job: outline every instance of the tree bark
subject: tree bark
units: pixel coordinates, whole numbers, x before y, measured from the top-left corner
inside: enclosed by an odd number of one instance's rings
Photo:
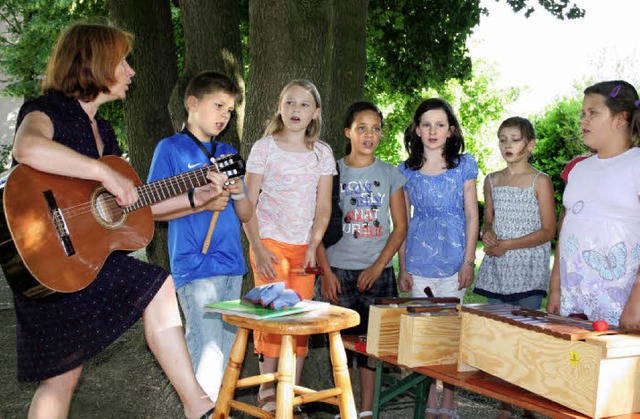
[[[273,116],[276,109],[279,95],[283,86],[291,80],[303,78],[308,79],[316,85],[323,97],[325,89],[325,75],[324,60],[326,49],[326,30],[330,25],[330,5],[328,0],[291,1],[287,0],[274,0],[267,2],[256,0],[249,0],[249,55],[250,69],[248,80],[247,111],[245,121],[245,137],[243,153],[248,154],[253,143],[261,137],[266,122]]]
[[[171,92],[177,78],[175,44],[173,35],[170,8],[167,0],[108,0],[109,11],[117,26],[134,34],[134,48],[130,58],[130,63],[136,72],[125,102],[125,122],[131,163],[145,183],[157,141],[174,133],[167,106]],[[167,249],[167,232],[166,223],[157,223],[153,241],[147,248],[147,254],[151,262],[169,268]]]
[[[312,0],[300,1],[275,0],[268,2],[249,0],[249,58],[250,66],[244,139],[242,152],[247,155],[251,146],[261,136],[266,122],[275,112],[280,91],[285,84],[294,79],[305,78],[313,82],[319,89],[322,99],[322,112],[323,124],[321,138],[330,144],[337,156],[342,156],[344,145],[342,125],[346,109],[352,101],[362,99],[366,59],[365,41],[366,33],[367,1]]]
[[[236,0],[181,0],[180,5],[182,16],[185,48],[184,67],[183,72],[173,90],[169,107],[175,131],[179,130],[186,119],[186,111],[183,104],[184,91],[189,79],[200,72],[206,70],[213,70],[224,74],[233,79],[244,94],[244,74],[240,28],[240,2]],[[236,110],[225,131],[217,138],[221,141],[230,144],[239,149],[242,136],[242,124],[244,120],[244,101],[236,105]]]
[[[363,100],[366,64],[366,29],[368,5],[368,0],[354,0],[348,1],[334,0],[332,10],[332,25],[328,40],[328,57],[327,62],[330,72],[324,99],[325,105],[323,111],[326,122],[322,138],[332,146],[336,160],[344,155],[345,146],[348,140],[344,135],[344,125],[345,113],[348,107],[353,101]]]

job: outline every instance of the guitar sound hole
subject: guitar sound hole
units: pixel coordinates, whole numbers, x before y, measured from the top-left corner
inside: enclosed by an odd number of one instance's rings
[[[105,191],[97,195],[95,201],[95,213],[101,221],[101,224],[111,225],[119,223],[122,219],[123,215],[123,210],[116,202],[114,196]]]

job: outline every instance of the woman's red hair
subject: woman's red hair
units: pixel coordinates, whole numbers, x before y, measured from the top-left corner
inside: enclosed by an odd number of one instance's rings
[[[69,27],[60,35],[47,65],[46,75],[42,85],[42,91],[57,90],[68,96],[87,102],[91,102],[101,93],[109,93],[110,87],[116,83],[115,70],[120,61],[128,55],[132,48],[133,35],[120,29],[111,26],[99,24],[77,23]]]

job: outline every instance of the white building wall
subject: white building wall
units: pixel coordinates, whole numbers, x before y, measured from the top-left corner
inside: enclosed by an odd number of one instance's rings
[[[0,145],[2,149],[11,144],[12,144],[14,134],[17,115],[23,101],[21,99],[3,96],[2,91],[6,84],[4,81],[7,77],[0,72]],[[0,22],[0,32],[5,33],[5,26],[3,22]],[[4,161],[0,161],[0,173],[4,169],[3,165]]]
[[[17,115],[22,103],[21,99],[0,96],[0,144],[11,144],[13,140]],[[0,89],[4,88],[4,85],[0,83]]]

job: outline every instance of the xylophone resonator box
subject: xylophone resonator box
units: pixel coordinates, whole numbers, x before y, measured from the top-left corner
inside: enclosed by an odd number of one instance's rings
[[[437,307],[446,308],[459,303],[459,299],[450,297],[432,297],[430,298],[388,298],[377,300],[381,303],[370,306],[367,334],[367,352],[376,356],[382,356],[397,355],[400,335],[400,315],[408,313],[409,308]]]
[[[606,417],[640,412],[640,335],[606,334],[593,331],[588,321],[575,320],[542,312],[504,305],[468,308],[462,306],[462,316],[458,366],[460,370],[470,367],[477,368],[567,407],[594,418]]]
[[[400,325],[400,316],[407,312],[407,307],[394,304],[389,305],[374,305],[370,306],[366,348],[367,352],[376,356],[380,356],[397,355],[398,349]]]
[[[400,315],[400,328],[398,358],[398,363],[412,368],[423,366],[445,364],[453,364],[457,362],[458,357],[461,321],[459,311],[456,309],[428,312],[409,313]]]

